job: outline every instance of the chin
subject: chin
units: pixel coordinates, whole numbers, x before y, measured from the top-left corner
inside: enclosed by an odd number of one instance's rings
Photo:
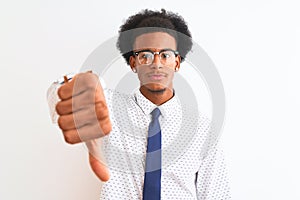
[[[167,86],[162,84],[156,83],[151,83],[143,85],[149,90],[153,91],[160,90],[166,90]]]

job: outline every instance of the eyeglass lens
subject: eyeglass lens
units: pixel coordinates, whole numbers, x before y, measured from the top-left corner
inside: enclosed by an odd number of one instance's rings
[[[159,53],[155,52],[155,53],[147,51],[143,52],[139,52],[137,56],[140,64],[152,64],[154,59],[154,55]],[[159,54],[160,62],[163,64],[172,64],[175,60],[175,55],[173,51],[167,51],[169,50],[160,52]]]

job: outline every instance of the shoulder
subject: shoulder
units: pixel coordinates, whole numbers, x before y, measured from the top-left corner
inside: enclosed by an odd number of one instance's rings
[[[132,99],[132,95],[124,93],[108,88],[105,88],[103,89],[106,100],[107,101],[111,103],[121,103],[129,100]]]

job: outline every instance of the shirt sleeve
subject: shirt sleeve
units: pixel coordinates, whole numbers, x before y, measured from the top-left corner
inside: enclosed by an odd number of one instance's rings
[[[231,199],[230,195],[230,191],[228,179],[223,152],[219,145],[216,145],[210,149],[205,157],[204,157],[200,167],[197,173],[196,182],[197,200],[226,200]]]

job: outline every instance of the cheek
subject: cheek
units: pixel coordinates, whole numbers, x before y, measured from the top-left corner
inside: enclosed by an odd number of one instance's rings
[[[137,68],[137,75],[140,82],[142,82],[146,81],[147,76],[146,75],[147,72],[144,70],[140,68]]]
[[[138,78],[141,82],[142,80],[142,74],[139,72],[137,72]]]
[[[173,82],[174,76],[174,72],[170,72],[168,75],[168,81],[169,83]]]

